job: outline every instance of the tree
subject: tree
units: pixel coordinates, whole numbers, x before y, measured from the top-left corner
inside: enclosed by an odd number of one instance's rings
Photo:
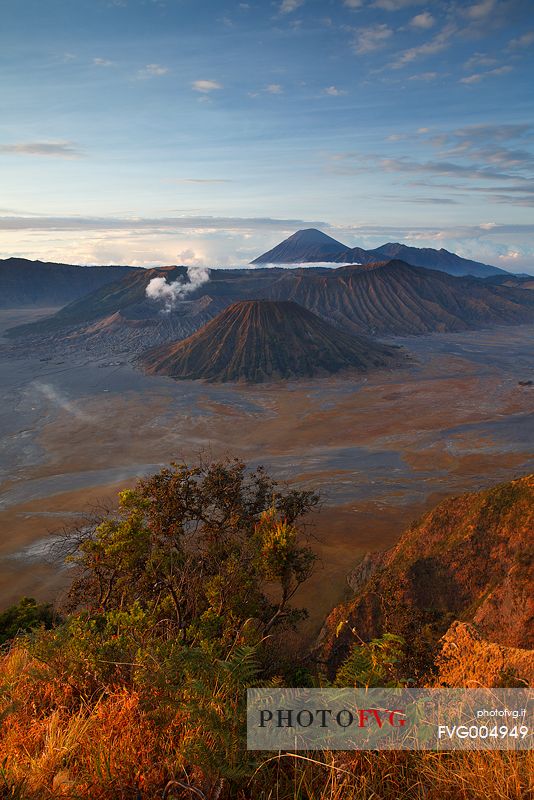
[[[280,491],[275,481],[261,468],[247,473],[245,464],[235,459],[190,467],[175,463],[120,494],[118,511],[109,513],[79,539],[69,560],[77,566],[77,572],[70,591],[71,607],[84,606],[105,611],[130,608],[136,603],[152,614],[163,635],[179,636],[184,644],[197,643],[203,639],[229,644],[247,619],[256,619],[259,633],[263,637],[276,625],[293,623],[304,613],[290,607],[290,602],[299,586],[310,576],[315,557],[310,548],[302,544],[302,517],[318,504],[318,495],[307,491]]]

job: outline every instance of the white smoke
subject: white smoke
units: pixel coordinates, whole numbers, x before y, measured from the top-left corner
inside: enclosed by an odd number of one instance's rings
[[[176,302],[183,299],[192,292],[208,281],[210,277],[210,272],[207,267],[191,265],[187,269],[187,276],[190,282],[183,282],[179,280],[168,283],[166,277],[158,277],[151,279],[146,288],[146,296],[151,299],[163,302],[163,310],[166,314],[171,312],[175,306]]]

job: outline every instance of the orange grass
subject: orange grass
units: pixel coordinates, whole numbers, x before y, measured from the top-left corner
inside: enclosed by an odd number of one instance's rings
[[[264,761],[249,780],[234,788],[219,782],[211,791],[202,784],[200,771],[184,760],[183,751],[192,733],[185,721],[170,717],[165,709],[157,709],[157,696],[143,697],[131,689],[118,687],[93,698],[81,698],[72,685],[55,677],[51,669],[31,656],[20,643],[0,659],[0,798],[39,800],[50,798],[88,798],[92,800],[161,799],[166,785],[170,780],[181,782],[169,791],[167,798],[205,797],[209,800],[229,797],[265,800],[521,800],[534,796],[530,777],[534,774],[533,753],[441,753],[425,752],[284,754]],[[203,796],[183,787],[188,784],[202,788]]]

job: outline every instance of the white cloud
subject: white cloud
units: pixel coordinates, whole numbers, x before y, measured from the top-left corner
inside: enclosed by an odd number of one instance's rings
[[[410,76],[409,80],[432,81],[439,77],[437,72],[430,71],[416,74]]]
[[[420,4],[420,0],[376,0],[372,3],[372,7],[377,8],[388,11],[398,11],[403,9],[412,5],[416,5]]]
[[[199,80],[195,80],[191,85],[194,90],[203,93],[208,93],[217,90],[223,89],[223,85],[216,81],[210,80],[205,80],[201,79]]]
[[[393,34],[393,30],[385,24],[379,24],[377,25],[359,29],[356,33],[354,41],[354,51],[359,55],[361,55],[378,50],[384,47]]]
[[[471,19],[476,20],[484,19],[494,11],[496,6],[496,0],[480,0],[482,1],[473,5],[464,10],[465,15]]]
[[[138,71],[138,77],[142,78],[159,77],[163,76],[169,73],[169,68],[156,63],[152,63],[150,64],[146,64],[144,68]]]
[[[415,16],[414,16],[410,22],[410,25],[415,28],[420,29],[426,30],[431,28],[435,25],[435,20],[431,13],[425,11]]]
[[[456,31],[456,26],[449,24],[431,39],[421,45],[406,50],[390,65],[395,69],[401,68],[412,62],[420,57],[424,57],[429,55],[433,55],[446,49],[451,45],[451,40]]]
[[[280,13],[285,14],[291,13],[293,12],[304,4],[304,0],[283,0],[280,6]]]
[[[519,49],[526,48],[533,44],[534,44],[534,31],[530,31],[514,39],[509,42],[509,47],[513,49]]]
[[[492,56],[488,56],[487,54],[476,52],[464,63],[464,69],[471,71],[479,67],[485,67],[492,66],[497,63],[497,59]]]
[[[352,9],[357,9],[361,8],[363,4],[362,0],[344,0],[344,5],[349,8]]]
[[[421,127],[417,129],[417,133],[422,135],[428,133],[430,129],[427,127]]]
[[[338,87],[332,85],[328,87],[323,90],[324,94],[326,94],[330,96],[341,96],[347,94],[346,90],[339,89]]]
[[[227,183],[234,182],[230,179],[208,178],[178,178],[176,179],[171,179],[166,182],[177,184],[210,184]]]
[[[407,157],[387,158],[380,155],[371,155],[364,157],[357,153],[345,153],[334,156],[330,165],[330,170],[333,174],[349,176],[380,170],[387,173],[399,173],[428,175],[434,177],[452,177],[464,180],[488,180],[509,181],[518,179],[517,174],[504,172],[498,169],[488,167],[486,162],[481,164],[471,161],[467,164],[454,162],[443,159],[423,162],[414,161]],[[499,166],[502,162],[492,161],[491,163]],[[509,163],[503,166],[510,167]]]
[[[8,144],[0,144],[0,153],[16,155],[23,155],[49,157],[68,159],[72,159],[80,157],[81,153],[75,146],[73,142],[60,140],[54,141],[32,142]]]
[[[283,93],[283,89],[281,85],[279,84],[270,84],[265,87],[265,91],[271,94],[279,94]]]
[[[250,218],[234,217],[186,216],[152,218],[104,217],[85,217],[71,216],[57,217],[30,215],[25,216],[0,216],[0,230],[101,231],[120,231],[137,232],[146,231],[157,233],[168,231],[172,234],[179,231],[200,232],[209,232],[222,231],[226,233],[234,232],[267,230],[280,231],[291,231],[304,228],[329,228],[328,224],[323,221],[295,219],[279,219],[267,217]]]
[[[512,67],[508,65],[503,65],[503,66],[481,73],[475,73],[460,79],[459,82],[468,85],[479,83],[480,81],[493,76],[500,76],[508,73],[512,71]]]
[[[534,130],[532,125],[527,123],[521,123],[519,124],[482,124],[472,125],[452,131],[450,135],[455,138],[467,138],[471,140],[486,142],[504,142],[516,139],[521,139],[525,137],[530,137]]]
[[[93,65],[100,67],[110,67],[115,65],[115,62],[112,61],[107,59],[101,58],[93,58]]]

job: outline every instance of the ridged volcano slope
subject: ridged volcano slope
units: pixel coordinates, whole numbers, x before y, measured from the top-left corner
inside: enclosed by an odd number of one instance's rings
[[[364,372],[374,368],[395,366],[401,360],[400,349],[382,345],[362,337],[356,337],[337,329],[311,312],[295,303],[256,300],[234,303],[189,338],[179,342],[152,349],[141,357],[141,363],[148,373],[166,375],[176,379],[204,379],[211,382],[242,381],[256,383],[272,380],[325,375],[349,368]]]
[[[84,340],[87,326],[120,312],[122,318],[153,321],[141,338],[132,339],[131,325],[116,326],[105,334],[91,334],[91,344],[105,352],[127,352],[131,354],[190,335],[231,303],[259,299],[295,302],[350,333],[368,335],[401,336],[492,327],[496,325],[534,323],[534,293],[519,288],[496,285],[478,279],[453,277],[441,272],[410,266],[400,260],[370,265],[312,269],[260,269],[212,270],[209,281],[188,295],[187,302],[180,301],[170,314],[161,314],[162,304],[146,297],[146,287],[153,277],[166,277],[168,281],[184,280],[186,267],[178,267],[154,270],[140,270],[67,306],[50,318],[10,329],[6,334],[11,337],[28,337],[37,344],[64,340],[66,334]],[[203,303],[199,314],[198,303]]]
[[[477,279],[453,277],[445,273],[411,266],[398,259],[388,262],[362,266],[347,266],[338,268],[327,274],[299,274],[287,269],[267,291],[271,299],[287,299],[292,300],[356,333],[384,335],[409,335],[481,328],[504,324],[520,324],[534,321],[534,297],[519,289],[491,285]]]

